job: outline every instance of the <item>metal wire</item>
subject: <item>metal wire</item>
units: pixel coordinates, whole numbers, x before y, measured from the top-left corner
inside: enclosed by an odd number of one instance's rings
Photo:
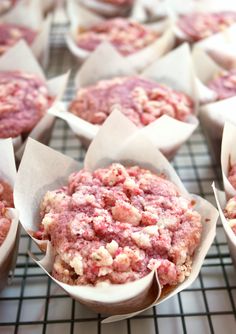
[[[149,334],[176,333],[217,333],[232,334],[236,332],[236,286],[235,273],[225,237],[220,222],[217,226],[217,236],[207,256],[198,279],[190,287],[169,300],[131,319],[112,324],[102,325],[101,321],[106,316],[92,312],[70,298],[43,273],[28,256],[28,248],[36,254],[41,255],[26,234],[22,232],[15,276],[12,285],[3,290],[0,294],[0,333],[58,333],[75,333],[104,334],[108,333],[131,334],[145,333]],[[204,197],[213,203],[214,201],[211,185],[213,180],[220,185],[222,181],[218,167],[211,160],[201,128],[199,128],[188,142],[181,149],[173,162],[174,166],[188,190]],[[49,78],[71,69],[72,74],[65,98],[66,102],[70,100],[74,93],[73,77],[79,66],[77,61],[66,48],[64,38],[65,27],[57,26],[52,29],[51,40],[51,56],[47,74]],[[63,121],[57,120],[50,144],[53,148],[78,160],[82,167],[85,151],[78,140]]]

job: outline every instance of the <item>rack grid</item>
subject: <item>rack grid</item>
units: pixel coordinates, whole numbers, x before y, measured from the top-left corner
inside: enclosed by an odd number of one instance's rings
[[[9,334],[31,333],[38,334],[68,333],[109,334],[142,334],[172,333],[176,334],[187,333],[193,334],[198,333],[232,334],[236,332],[236,275],[229,252],[221,222],[217,223],[217,235],[213,244],[208,253],[198,278],[189,288],[163,303],[146,311],[131,319],[111,324],[102,324],[101,320],[106,316],[94,313],[70,298],[62,289],[55,285],[28,256],[28,249],[38,256],[41,255],[26,233],[22,231],[14,279],[11,284],[0,293],[0,333]],[[202,196],[214,204],[214,199],[211,185],[213,180],[220,186],[222,181],[219,167],[213,163],[202,131],[200,127],[191,138],[179,151],[172,163],[189,191]],[[63,38],[66,26],[55,25],[52,30],[51,39],[50,62],[47,72],[49,78],[71,69],[71,79],[65,97],[65,101],[70,101],[74,93],[73,78],[79,66],[78,61],[68,52]],[[51,139],[50,146],[55,149],[78,160],[82,168],[85,151],[79,141],[63,121],[57,120]]]

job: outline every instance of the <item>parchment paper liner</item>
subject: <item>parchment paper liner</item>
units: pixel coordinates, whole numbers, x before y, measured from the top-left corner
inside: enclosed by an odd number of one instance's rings
[[[3,23],[17,24],[21,25],[38,32],[32,44],[29,46],[37,59],[39,60],[43,67],[46,67],[48,62],[49,56],[49,37],[51,25],[51,16],[49,16],[45,19],[43,19],[40,0],[35,0],[28,3],[23,1],[19,1],[19,2],[13,9],[9,11],[4,15],[0,17],[0,22]]]
[[[14,272],[17,250],[18,252],[18,245],[20,229],[18,227],[18,213],[16,209],[8,208],[7,214],[12,221],[9,231],[3,243],[0,247],[0,290],[3,289],[7,282],[8,274],[11,270]],[[7,182],[14,188],[14,184],[16,176],[16,170],[14,156],[13,147],[11,139],[8,139],[0,141],[0,179],[1,179]]]
[[[227,220],[224,215],[223,211],[225,207],[227,202],[226,195],[223,191],[218,190],[213,183],[213,188],[217,205],[219,212],[220,217],[226,236],[230,252],[235,268],[236,266],[236,237],[233,232]]]
[[[214,159],[218,163],[220,159],[221,140],[222,136],[223,128],[225,121],[229,121],[236,124],[236,114],[235,110],[236,104],[236,97],[229,98],[224,100],[216,101],[217,94],[212,90],[207,87],[207,83],[209,82],[221,72],[225,70],[218,65],[202,50],[197,47],[193,51],[193,59],[196,76],[196,81],[198,89],[198,94],[200,102],[203,104],[200,108],[199,116],[208,142]]]
[[[33,55],[26,43],[22,40],[0,57],[0,71],[11,71],[20,70],[25,72],[34,74],[46,81],[46,78],[42,69]],[[46,114],[38,123],[30,133],[29,135],[33,138],[46,144],[50,138],[50,133],[53,127],[55,119],[54,116]],[[56,77],[47,81],[47,85],[49,89],[50,94],[56,98],[55,101],[59,101],[62,97],[64,93],[68,78],[69,73]],[[22,156],[24,144],[21,136],[14,138],[13,139],[16,157],[20,160],[21,156]]]
[[[192,273],[184,282],[161,298],[161,302],[191,284],[198,274],[205,256],[215,236],[215,226],[218,215],[217,211],[211,204],[199,197],[188,194],[173,168],[164,157],[148,140],[144,134],[137,133],[133,124],[120,113],[115,111],[105,122],[87,152],[84,165],[86,170],[92,171],[100,167],[106,166],[113,161],[119,161],[125,164],[137,164],[157,172],[164,172],[172,182],[178,186],[183,195],[196,201],[196,210],[201,213],[203,224],[203,234],[201,243],[194,256]],[[30,139],[29,138],[18,173],[14,192],[16,207],[20,209],[20,220],[26,231],[36,230],[39,222],[39,204],[46,191],[58,188],[65,184],[69,174],[78,169],[78,163],[70,158],[63,155]],[[129,317],[157,303],[160,296],[160,289],[156,275],[152,271],[148,276],[138,281],[123,285],[106,287],[74,286],[63,284],[54,279],[69,294],[86,305],[98,311],[117,315],[106,320],[115,321]],[[47,274],[51,271],[53,258],[52,250],[48,242],[46,256],[40,261],[35,260],[44,270]],[[150,299],[149,295],[149,287],[152,292]],[[205,223],[206,218],[211,220]],[[41,243],[34,239],[36,243]],[[30,169],[31,173],[26,172]],[[112,134],[112,142],[110,139]]]
[[[146,26],[160,33],[161,35],[157,40],[148,46],[137,52],[131,55],[125,57],[130,64],[133,68],[139,71],[157,59],[158,59],[173,48],[175,41],[173,30],[170,25],[170,20],[168,19],[160,23],[152,24]],[[92,53],[88,51],[77,46],[76,41],[77,32],[79,27],[89,27],[97,23],[104,21],[103,18],[89,11],[75,3],[72,1],[68,3],[68,14],[70,21],[70,30],[66,37],[66,40],[69,50],[82,62]]]
[[[98,14],[106,17],[121,16],[128,14],[128,11],[131,9],[132,5],[130,6],[119,6],[107,3],[103,3],[96,0],[77,0],[77,2],[78,4],[83,6],[89,10],[90,10]]]
[[[166,84],[172,88],[186,93],[195,101],[196,109],[198,104],[194,83],[195,78],[193,72],[190,51],[186,43],[154,63],[140,74],[148,79]],[[75,78],[75,85],[77,90],[81,87],[93,84],[101,80],[113,78],[119,76],[128,76],[138,74],[130,66],[126,59],[119,55],[113,47],[107,43],[104,43],[91,55],[78,72]],[[189,117],[188,122],[182,122],[165,115],[161,117],[147,126],[135,130],[145,133],[149,138],[169,159],[173,157],[179,148],[191,135],[198,125],[198,121],[195,115]],[[55,104],[54,107],[49,109],[49,113],[61,118],[65,120],[74,132],[83,140],[90,142],[96,135],[100,126],[92,124],[71,113],[66,111],[66,106],[63,104]],[[107,66],[99,66],[102,61]],[[116,104],[115,109],[122,109]]]

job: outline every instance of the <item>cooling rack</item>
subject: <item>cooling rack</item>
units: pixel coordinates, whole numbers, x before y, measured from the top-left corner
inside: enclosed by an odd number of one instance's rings
[[[101,320],[106,316],[92,312],[70,298],[43,273],[41,269],[36,266],[28,256],[29,249],[37,255],[41,255],[28,237],[23,231],[21,236],[15,276],[11,284],[0,293],[0,333],[9,334],[31,333],[36,334],[62,334],[66,333],[99,334],[145,334],[169,333],[180,334],[184,333],[197,334],[202,333],[231,334],[236,333],[236,273],[232,263],[223,229],[218,222],[217,229],[217,235],[213,244],[208,253],[198,278],[190,287],[169,300],[131,319],[111,324],[102,324]],[[179,151],[173,162],[175,168],[189,191],[200,195],[214,204],[214,199],[211,186],[214,179],[221,186],[221,179],[219,167],[212,162],[202,130],[198,128],[191,138]],[[80,65],[66,48],[64,39],[65,25],[54,25],[51,34],[51,51],[50,62],[47,72],[48,78],[63,73],[70,69],[72,74],[69,86],[65,95],[65,100],[69,101],[74,94],[73,76]],[[78,160],[82,168],[85,151],[78,140],[63,121],[57,119],[50,143],[51,147]]]

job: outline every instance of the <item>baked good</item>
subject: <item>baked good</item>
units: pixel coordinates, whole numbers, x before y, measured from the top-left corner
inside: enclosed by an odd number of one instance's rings
[[[236,196],[235,196],[229,200],[226,205],[224,212],[225,216],[227,219],[229,223],[229,225],[236,236]]]
[[[120,284],[136,280],[148,274],[152,269],[156,269],[162,286],[174,286],[183,281],[190,274],[193,254],[201,239],[202,227],[200,214],[194,210],[194,202],[183,197],[176,186],[162,174],[157,175],[148,170],[135,166],[125,167],[117,162],[105,168],[98,169],[91,173],[84,170],[71,174],[68,180],[68,184],[54,191],[48,191],[42,200],[40,210],[41,222],[38,231],[34,232],[34,237],[41,240],[50,240],[56,254],[54,262],[52,275],[57,279],[65,283],[73,285],[95,285],[99,283]]]
[[[11,221],[7,216],[7,207],[13,207],[13,192],[11,186],[7,183],[2,180],[0,180],[0,246],[2,245],[7,235],[11,225]]]
[[[21,71],[8,71],[4,72],[0,72],[0,138],[16,137],[23,134],[24,135],[31,131],[34,127],[44,115],[46,111],[52,103],[53,99],[49,94],[46,84],[42,79],[33,74],[25,73]]]
[[[177,92],[170,88],[153,81],[145,79],[134,75],[133,77],[120,77],[108,80],[99,81],[97,84],[80,89],[77,93],[76,97],[72,102],[69,109],[72,113],[93,124],[102,124],[112,111],[112,106],[117,104],[121,106],[121,111],[139,127],[147,125],[163,115],[168,115],[180,121],[186,121],[189,115],[193,114],[193,102],[190,97],[183,93]]]
[[[236,12],[222,11],[223,12],[209,13],[199,13],[201,12],[187,14],[181,16],[177,23],[179,29],[185,34],[188,41],[191,42],[196,42],[208,37],[214,34],[222,31],[228,27],[236,22]]]
[[[88,28],[80,28],[77,35],[76,40],[77,46],[87,51],[91,52],[95,50],[102,42],[106,41],[111,43],[122,55],[127,56],[133,54],[138,51],[146,47],[154,42],[158,38],[159,34],[155,31],[151,30],[140,24],[136,22],[123,18],[114,18],[96,24]]]
[[[10,48],[16,44],[16,43],[22,39],[23,39],[30,45],[32,44],[37,34],[37,32],[33,30],[26,27],[15,24],[4,23],[0,23],[0,55],[4,53]]]
[[[227,71],[223,71],[217,75],[214,79],[210,81],[207,85],[210,89],[217,93],[217,100],[219,100],[226,99],[231,97],[236,96],[236,70],[234,69]]]

